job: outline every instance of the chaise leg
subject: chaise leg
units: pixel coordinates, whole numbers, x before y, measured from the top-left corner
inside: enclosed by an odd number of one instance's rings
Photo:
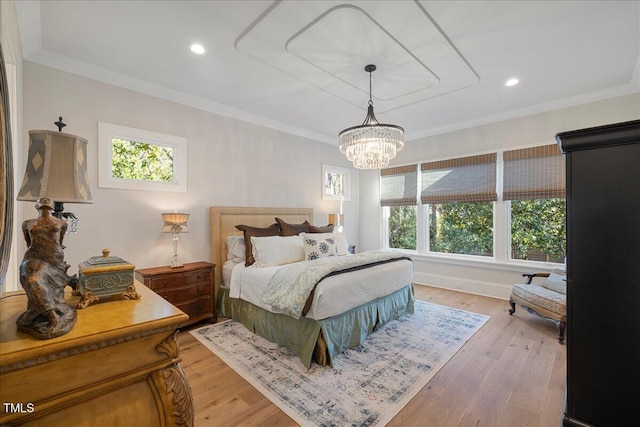
[[[564,339],[564,338],[566,323],[562,321],[558,321],[558,329],[559,333],[558,335],[558,339],[560,343],[563,343]]]
[[[509,309],[509,314],[511,315],[515,313],[516,305],[515,301],[511,300],[509,300],[509,303],[511,307],[511,309]]]

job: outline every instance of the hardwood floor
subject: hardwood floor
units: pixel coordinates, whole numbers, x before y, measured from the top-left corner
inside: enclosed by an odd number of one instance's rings
[[[556,326],[518,307],[513,317],[508,314],[508,301],[425,286],[415,285],[415,294],[417,299],[488,315],[492,317],[387,426],[467,426],[471,427],[500,426],[561,426],[566,378],[566,346],[558,343]],[[194,398],[196,427],[223,426],[296,426],[295,422],[187,332],[183,331],[178,336],[183,361],[182,366],[191,385]]]

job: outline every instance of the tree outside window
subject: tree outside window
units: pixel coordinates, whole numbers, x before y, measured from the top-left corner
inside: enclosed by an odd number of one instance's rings
[[[511,259],[562,263],[566,254],[566,199],[535,199],[533,200],[511,200]]]
[[[416,226],[417,210],[417,206],[389,206],[388,234],[388,244],[390,248],[413,250],[417,249],[417,230]]]
[[[172,147],[159,145],[143,142],[138,142],[124,139],[112,138],[112,176],[115,178],[147,181],[168,182],[173,182],[174,178],[174,162],[173,164],[174,151]]]
[[[455,203],[435,204],[429,205],[429,251],[433,252],[484,256],[493,257],[493,202],[459,202]]]

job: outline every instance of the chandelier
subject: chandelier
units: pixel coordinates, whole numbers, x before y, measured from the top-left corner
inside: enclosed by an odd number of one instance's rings
[[[352,161],[354,167],[358,169],[377,169],[387,167],[389,163],[404,146],[404,129],[399,126],[379,123],[374,114],[371,92],[371,73],[376,70],[376,66],[371,64],[366,66],[364,70],[369,73],[369,90],[368,113],[362,125],[348,128],[339,133],[339,151],[346,156],[348,160]]]

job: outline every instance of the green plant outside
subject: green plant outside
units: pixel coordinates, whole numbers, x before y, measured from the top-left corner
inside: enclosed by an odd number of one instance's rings
[[[390,207],[390,215],[388,225],[389,247],[399,249],[416,250],[416,228],[417,207],[415,206],[396,206]]]
[[[541,261],[562,263],[566,254],[566,199],[536,199],[534,200],[517,200],[511,201],[511,218],[512,258]]]
[[[566,204],[564,199],[538,199],[511,201],[511,224],[512,259],[518,259],[554,262],[563,262],[566,251]],[[434,252],[489,256],[493,256],[493,202],[477,202],[475,203],[452,203],[428,205],[424,207],[429,210],[429,227],[430,251]],[[416,250],[417,206],[390,207],[389,228],[389,248]]]
[[[434,252],[489,256],[493,256],[493,202],[470,202],[460,203],[450,203],[430,205],[430,250]]]
[[[174,152],[173,148],[165,146],[148,143],[113,138],[112,141],[112,176],[116,178],[147,181],[166,182],[173,182],[174,178],[174,164],[173,160]]]

